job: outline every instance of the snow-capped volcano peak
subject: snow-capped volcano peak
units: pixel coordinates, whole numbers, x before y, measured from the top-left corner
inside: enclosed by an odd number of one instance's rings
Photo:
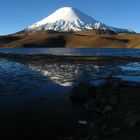
[[[55,22],[59,20],[64,20],[66,22],[72,22],[78,20],[86,20],[88,16],[83,13],[77,9],[76,8],[68,7],[65,7],[61,8],[56,11],[52,14],[43,20],[41,21],[45,23],[48,22]]]
[[[33,24],[33,25],[30,26],[25,30],[33,32],[36,31],[52,30],[59,31],[80,31],[84,29],[107,29],[112,30],[116,32],[130,32],[129,30],[121,29],[116,28],[108,26],[87,15],[79,10],[75,8],[69,7],[64,7],[57,10],[49,16],[38,22]]]
[[[48,30],[65,31],[78,31],[84,29],[92,29],[94,25],[94,28],[99,25],[99,22],[96,20],[92,18],[75,8],[69,7],[64,7],[57,10],[52,14],[46,18],[28,27],[28,30],[45,30],[43,29],[47,30],[50,29]]]

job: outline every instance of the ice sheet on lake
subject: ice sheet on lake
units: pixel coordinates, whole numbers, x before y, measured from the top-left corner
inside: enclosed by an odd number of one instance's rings
[[[125,65],[119,67],[124,71],[140,71],[140,62],[136,62],[132,63],[129,63]]]
[[[84,63],[80,63],[80,62],[75,64],[73,63],[56,63],[41,64],[37,62],[34,62],[34,64],[29,64],[30,69],[31,69],[38,72],[52,80],[54,82],[62,86],[70,86],[74,85],[75,82],[88,81],[89,81],[95,85],[97,86],[101,84],[108,76],[115,76],[119,78],[123,78],[118,76],[122,75],[127,76],[128,76],[127,81],[132,81],[135,81],[135,77],[140,76],[140,71],[135,71],[138,69],[137,66],[138,62],[130,63],[123,63],[120,67],[120,63],[115,62],[111,63],[104,63],[106,62],[100,63],[97,62],[93,63],[88,63],[90,62]],[[126,67],[130,65],[131,64],[132,66],[135,65],[135,69],[132,71],[129,70],[127,72],[126,69],[122,69],[122,67]],[[138,81],[138,78],[136,78],[136,81]],[[129,76],[131,76],[130,78],[129,80]],[[133,80],[132,79],[133,76],[133,79]],[[139,68],[139,65],[138,66]]]
[[[140,84],[140,76],[130,76],[122,75],[118,75],[113,77],[119,78],[125,81],[139,82]]]

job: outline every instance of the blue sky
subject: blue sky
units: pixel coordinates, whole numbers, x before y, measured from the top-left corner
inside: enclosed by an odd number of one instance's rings
[[[140,0],[0,0],[0,35],[13,33],[19,31],[32,24],[46,17],[53,12],[59,8],[67,6],[69,6],[77,8],[96,19],[108,25],[123,28],[129,28],[135,30],[135,31],[140,33]]]

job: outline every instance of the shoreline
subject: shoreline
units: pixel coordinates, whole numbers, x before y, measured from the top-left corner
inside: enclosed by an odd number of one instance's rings
[[[65,138],[65,140],[69,140],[70,138],[73,140],[107,140],[105,139],[112,140],[120,139],[123,140],[126,136],[128,139],[126,140],[132,140],[136,138],[140,139],[139,131],[140,133],[140,122],[139,105],[138,107],[139,102],[140,94],[139,96],[140,83],[123,81],[118,78],[108,77],[105,82],[101,85],[97,87],[94,86],[89,83],[81,83],[73,88],[70,92],[69,95],[72,101],[78,103],[80,102],[87,114],[87,118],[84,120],[86,124],[79,124],[79,128],[75,134],[73,136]],[[133,93],[132,91],[133,88]]]
[[[123,57],[117,56],[111,56],[113,57],[109,56],[68,56],[64,55],[66,56],[49,55],[30,55],[14,54],[0,54],[0,58],[12,59],[15,60],[13,59],[18,60],[16,59],[23,60],[28,60],[28,61],[32,60],[36,60],[40,61],[38,60],[53,61],[51,62],[56,61],[88,61],[90,62],[99,61],[103,62],[101,61],[115,61],[113,60],[122,61],[140,61],[140,57],[132,57],[128,56],[130,57],[122,56]]]

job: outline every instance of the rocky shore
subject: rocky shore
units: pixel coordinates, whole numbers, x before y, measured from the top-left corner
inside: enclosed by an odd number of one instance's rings
[[[86,114],[86,119],[78,122],[77,123],[75,130],[76,130],[74,135],[70,137],[63,138],[59,138],[57,139],[74,140],[111,140],[122,139],[133,140],[131,139],[139,140],[140,138],[140,84],[138,83],[122,81],[123,80],[111,77],[108,77],[105,82],[101,85],[97,87],[91,83],[85,82],[80,83],[74,87],[73,88],[70,92],[69,95],[70,98],[73,103],[80,104],[85,109],[87,116]]]

